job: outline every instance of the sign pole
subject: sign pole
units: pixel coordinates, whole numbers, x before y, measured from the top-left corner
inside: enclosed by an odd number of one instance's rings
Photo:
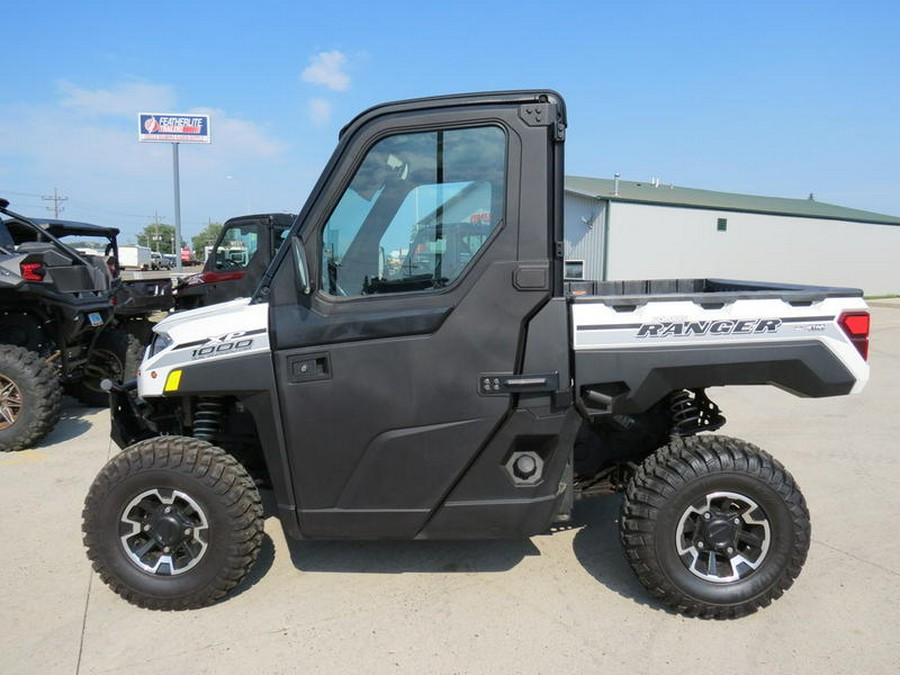
[[[175,237],[174,248],[176,273],[180,274],[183,270],[181,253],[182,245],[180,199],[179,154],[179,143],[210,143],[210,116],[202,113],[138,113],[139,129],[139,141],[144,142],[171,142],[173,151],[174,204],[175,210]]]
[[[180,192],[179,159],[178,142],[172,142],[173,154],[174,197],[175,221],[175,251],[176,273],[181,274],[183,269],[181,252],[182,246],[181,231]]]

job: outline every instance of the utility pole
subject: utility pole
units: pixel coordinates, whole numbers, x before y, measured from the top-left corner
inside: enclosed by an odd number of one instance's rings
[[[155,249],[162,252],[161,239],[159,228],[160,223],[159,221],[158,210],[155,210],[154,223],[154,233]]]
[[[53,196],[41,196],[41,199],[47,201],[53,201],[54,203],[53,207],[48,206],[46,208],[54,213],[54,218],[58,218],[60,211],[64,211],[64,207],[60,207],[60,202],[68,201],[68,197],[62,197],[58,195],[57,188],[54,188],[54,192]]]

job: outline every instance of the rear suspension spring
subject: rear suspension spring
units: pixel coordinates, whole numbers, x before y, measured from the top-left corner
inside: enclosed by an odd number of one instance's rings
[[[709,399],[703,389],[683,390],[674,392],[670,395],[669,402],[670,415],[672,422],[672,435],[680,437],[693,435],[702,431],[713,431],[723,426],[726,421],[718,406]]]

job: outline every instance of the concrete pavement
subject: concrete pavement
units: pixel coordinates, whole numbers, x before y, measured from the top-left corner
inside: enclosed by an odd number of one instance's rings
[[[873,302],[872,380],[861,396],[802,400],[770,387],[712,390],[729,421],[722,433],[743,437],[769,450],[793,472],[807,498],[813,519],[813,540],[807,565],[792,589],[766,610],[737,621],[717,622],[687,619],[666,612],[648,598],[622,556],[617,535],[618,497],[580,503],[571,528],[519,542],[286,542],[276,518],[268,518],[263,555],[248,580],[227,600],[207,609],[180,613],[143,611],[120,600],[93,575],[81,545],[80,520],[83,499],[94,476],[114,450],[108,439],[108,412],[80,407],[69,399],[64,421],[37,449],[0,455],[0,673],[428,673],[691,672],[893,673],[900,662],[900,552],[896,521],[900,508],[900,414],[900,301]]]

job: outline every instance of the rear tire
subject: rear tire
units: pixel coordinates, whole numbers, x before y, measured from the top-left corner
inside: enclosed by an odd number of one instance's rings
[[[628,485],[622,511],[621,536],[626,556],[642,584],[662,603],[682,614],[707,618],[732,618],[751,613],[780,597],[799,574],[807,556],[810,540],[810,522],[805,500],[791,475],[776,460],[754,445],[738,439],[705,434],[673,441],[642,462]]]
[[[53,429],[60,415],[62,388],[53,367],[34,352],[18,346],[0,345],[0,451],[14,451],[30,447]]]
[[[83,514],[84,543],[94,569],[110,588],[130,603],[149,609],[174,610],[198,608],[212,604],[225,595],[247,575],[258,555],[263,533],[263,511],[258,490],[242,466],[227,452],[207,442],[185,437],[168,436],[149,439],[130,446],[110,460],[96,478],[86,498]]]
[[[109,394],[101,388],[100,383],[107,378],[117,382],[122,382],[135,378],[141,357],[142,347],[137,338],[120,328],[106,330],[99,336],[90,356],[83,378],[69,385],[69,392],[85,405],[97,407],[109,407]]]

